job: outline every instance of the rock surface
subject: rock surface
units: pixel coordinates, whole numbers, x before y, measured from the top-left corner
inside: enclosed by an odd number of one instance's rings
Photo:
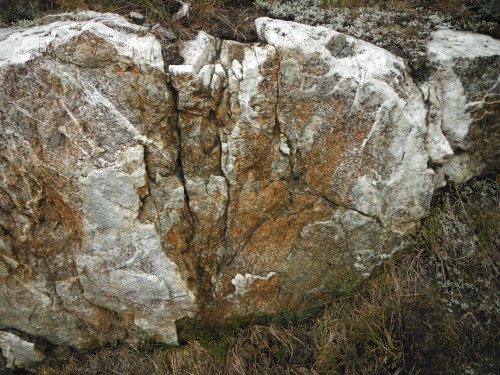
[[[433,92],[429,97],[428,103],[437,112],[435,119],[440,123],[445,140],[449,141],[446,153],[441,160],[432,160],[442,166],[437,167],[436,184],[443,187],[447,180],[459,183],[464,182],[479,173],[500,170],[500,113],[499,109],[500,99],[500,63],[498,46],[499,41],[487,36],[474,34],[469,32],[455,32],[445,29],[435,31],[428,47],[428,55],[430,75],[428,82]]]
[[[3,355],[6,359],[6,368],[10,369],[23,368],[29,370],[35,370],[37,365],[45,359],[44,355],[36,349],[34,343],[22,339],[18,336],[9,332],[0,332],[0,347]]]
[[[335,290],[369,274],[380,261],[402,247],[428,211],[435,189],[449,181],[461,182],[478,174],[500,169],[498,115],[500,41],[476,35],[439,30],[429,46],[429,79],[417,85],[408,74],[403,60],[382,49],[330,29],[262,18],[255,22],[262,43],[247,44],[217,39],[203,32],[182,47],[183,65],[164,65],[160,43],[143,29],[118,16],[85,12],[50,17],[29,28],[2,31],[0,38],[0,312],[1,351],[10,366],[26,367],[18,358],[7,329],[42,338],[52,345],[82,350],[123,341],[136,342],[147,339],[176,344],[176,321],[187,316],[217,324],[231,317],[301,308],[323,301]]]

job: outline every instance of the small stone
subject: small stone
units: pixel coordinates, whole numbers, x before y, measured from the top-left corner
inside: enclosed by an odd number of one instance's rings
[[[142,24],[145,22],[145,18],[142,14],[135,12],[130,12],[128,16],[129,20],[134,23],[141,25]]]
[[[173,20],[176,21],[186,18],[189,18],[191,15],[191,5],[187,3],[180,1],[181,7],[172,17]]]
[[[156,35],[160,37],[160,39],[173,40],[177,39],[176,38],[175,34],[168,28],[165,27],[159,24],[155,24],[151,29],[152,32]]]

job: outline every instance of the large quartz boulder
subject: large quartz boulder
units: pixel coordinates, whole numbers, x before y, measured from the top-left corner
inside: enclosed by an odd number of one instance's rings
[[[151,35],[142,35],[140,28],[115,15],[103,15],[88,12],[77,15],[64,15],[47,24],[12,33],[0,43],[0,254],[0,327],[42,337],[51,343],[81,349],[127,340],[133,341],[150,337],[163,342],[177,341],[175,320],[197,312],[195,293],[188,283],[187,271],[180,257],[165,244],[170,225],[190,233],[191,222],[181,216],[187,211],[178,162],[179,139],[175,126],[174,100],[167,84],[160,43]]]
[[[48,17],[29,27],[1,30],[0,40],[0,344],[7,368],[32,367],[57,354],[57,348],[90,349],[101,345],[151,340],[176,344],[176,322],[183,318],[199,319],[205,323],[223,323],[227,318],[308,307],[328,299],[332,292],[370,274],[374,266],[405,245],[428,212],[435,189],[450,180],[460,183],[475,175],[499,169],[498,111],[500,43],[489,37],[439,30],[429,45],[427,81],[415,83],[409,75],[403,60],[383,49],[324,27],[315,27],[264,18],[255,20],[261,43],[246,44],[215,38],[203,32],[180,48],[184,64],[165,66],[160,43],[143,27],[131,24],[117,15],[87,12]]]

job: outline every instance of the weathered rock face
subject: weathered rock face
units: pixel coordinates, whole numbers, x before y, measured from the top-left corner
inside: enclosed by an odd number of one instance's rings
[[[45,359],[39,348],[24,340],[28,337],[40,337],[52,345],[83,349],[105,344],[151,338],[161,342],[176,343],[175,321],[186,316],[220,322],[231,316],[308,306],[327,297],[332,290],[370,272],[374,265],[401,247],[427,213],[436,186],[444,185],[447,179],[463,181],[481,172],[499,168],[498,112],[500,43],[492,39],[441,30],[429,46],[430,78],[417,86],[408,75],[403,60],[378,47],[328,29],[263,18],[256,21],[261,44],[246,44],[214,38],[203,32],[183,46],[184,65],[164,66],[160,45],[153,36],[118,16],[88,12],[53,17],[32,28],[4,31],[0,36],[0,331],[1,349],[9,367],[24,366],[24,355],[39,363]],[[482,47],[468,48],[479,39]]]
[[[447,180],[461,183],[483,172],[500,170],[500,84],[499,80],[500,62],[498,46],[499,42],[489,37],[466,32],[454,32],[445,29],[434,32],[434,38],[429,45],[428,53],[430,76],[428,82],[429,88],[423,90],[430,108],[429,128],[441,127],[443,134],[436,138],[433,133],[429,133],[428,139],[434,138],[441,139],[446,146],[446,150],[435,156],[430,153],[433,162],[437,164],[436,184],[443,187]]]
[[[185,197],[177,163],[179,140],[174,121],[174,101],[166,83],[160,46],[152,35],[142,36],[120,17],[83,14],[70,21],[59,21],[10,35],[2,44],[0,117],[2,125],[1,140],[1,252],[0,275],[2,282],[1,327],[43,337],[54,344],[85,348],[122,339],[137,339],[148,335],[165,342],[176,342],[175,320],[196,312],[195,295],[188,285],[184,267],[177,264],[161,244],[175,213],[176,205],[180,200],[180,213],[186,211]]]
[[[2,351],[2,355],[6,358],[6,367],[12,369],[19,368],[23,368],[28,370],[32,370],[36,369],[37,364],[41,363],[45,358],[44,354],[36,350],[34,343],[22,339],[13,333],[7,332],[0,332],[0,347]]]

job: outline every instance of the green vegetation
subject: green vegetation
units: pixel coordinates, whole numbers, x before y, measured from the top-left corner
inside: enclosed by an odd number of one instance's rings
[[[374,275],[330,302],[318,313],[283,313],[269,319],[268,324],[242,327],[235,324],[231,327],[214,330],[200,328],[189,333],[188,343],[178,348],[153,346],[139,350],[131,347],[101,350],[91,355],[75,356],[61,368],[43,369],[40,374],[316,374],[493,374],[500,366],[500,243],[500,176],[495,179],[473,181],[465,185],[448,188],[436,198],[430,216],[424,220],[421,229],[411,248],[386,261]]]

